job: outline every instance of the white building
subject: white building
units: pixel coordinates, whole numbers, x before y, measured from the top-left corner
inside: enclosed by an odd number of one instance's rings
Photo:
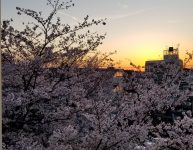
[[[146,61],[145,66],[145,71],[148,72],[155,72],[163,69],[167,67],[167,65],[175,65],[176,67],[183,68],[183,62],[180,58],[179,60],[179,52],[178,48],[174,49],[173,47],[169,47],[168,49],[163,51],[163,60],[156,60],[150,61]]]

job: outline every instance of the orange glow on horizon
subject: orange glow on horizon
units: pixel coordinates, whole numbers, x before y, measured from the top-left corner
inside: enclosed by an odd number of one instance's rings
[[[121,68],[129,70],[134,68],[130,65],[130,61],[131,62],[137,66],[141,66],[141,69],[144,70],[145,62],[145,61],[152,60],[163,60],[163,50],[167,49],[167,46],[163,47],[152,44],[153,45],[147,44],[138,44],[140,45],[136,45],[129,48],[134,50],[133,51],[128,49],[128,48],[123,47],[123,48],[111,57],[117,62],[115,66],[117,68]],[[184,48],[179,47],[179,56],[182,61],[187,57],[186,54],[187,50],[188,52],[192,52],[193,48],[193,46],[191,47],[189,48],[186,47]],[[187,66],[190,68],[193,68],[193,60],[191,60],[188,64]]]

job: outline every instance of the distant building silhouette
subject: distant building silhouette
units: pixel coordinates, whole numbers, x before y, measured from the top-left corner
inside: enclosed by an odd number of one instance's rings
[[[169,47],[168,49],[163,51],[163,58],[165,59],[161,60],[156,60],[150,61],[146,61],[145,66],[145,71],[148,72],[160,72],[162,69],[162,71],[167,68],[168,65],[175,65],[175,67],[178,67],[182,69],[183,67],[183,62],[180,58],[179,60],[179,52],[178,48],[174,49],[173,47]]]

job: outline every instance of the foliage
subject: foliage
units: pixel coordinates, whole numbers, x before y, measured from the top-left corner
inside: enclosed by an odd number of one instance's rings
[[[53,24],[55,16],[60,9],[67,9],[74,4],[71,2],[63,3],[58,0],[56,1],[48,0],[48,5],[52,7],[51,13],[44,19],[41,12],[39,13],[29,9],[17,8],[19,15],[25,14],[34,19],[34,23],[25,26],[24,31],[18,31],[11,26],[11,20],[3,21],[2,28],[2,37],[1,42],[2,46],[3,82],[3,149],[59,149],[63,150],[76,149],[93,149],[97,150],[118,149],[137,149],[140,145],[150,149],[192,149],[191,138],[192,140],[192,119],[191,112],[181,109],[189,106],[188,96],[193,89],[180,90],[181,80],[188,80],[189,72],[175,68],[164,73],[159,83],[153,73],[129,72],[122,70],[117,70],[112,67],[106,68],[98,68],[102,65],[107,65],[112,66],[112,61],[107,54],[101,55],[97,53],[90,55],[90,52],[96,52],[96,48],[105,37],[89,31],[85,33],[79,31],[93,25],[104,24],[104,20],[94,20],[90,21],[88,16],[85,17],[83,22],[74,27],[62,23],[58,17]],[[115,77],[114,75],[117,71],[121,72],[122,76]],[[153,143],[150,145],[147,144],[148,141]],[[181,110],[179,114],[174,113]],[[165,119],[168,115],[170,119]]]
[[[79,23],[77,26],[71,27],[70,25],[62,23],[59,17],[55,17],[56,13],[62,9],[67,9],[72,6],[73,6],[73,2],[68,2],[52,1],[48,0],[48,5],[52,6],[52,10],[48,16],[44,19],[41,12],[36,12],[32,10],[23,8],[17,7],[18,13],[19,15],[24,14],[34,19],[34,22],[28,23],[22,31],[18,31],[11,26],[12,19],[10,20],[3,21],[2,28],[2,40],[1,44],[3,61],[5,60],[10,63],[7,65],[14,65],[14,69],[15,75],[19,78],[19,82],[14,86],[21,86],[26,91],[30,89],[35,89],[39,77],[43,70],[42,69],[46,67],[52,66],[57,67],[64,67],[68,68],[75,65],[83,60],[87,54],[95,50],[98,45],[102,44],[101,40],[103,40],[105,36],[103,35],[99,35],[96,33],[91,33],[89,30],[85,33],[78,32],[93,25],[104,24],[104,20],[89,20],[89,16],[85,17],[83,22]],[[7,68],[3,71],[7,74]],[[22,86],[17,84],[22,83]]]

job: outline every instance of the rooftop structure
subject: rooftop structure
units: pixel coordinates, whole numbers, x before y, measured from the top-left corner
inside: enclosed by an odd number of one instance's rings
[[[145,71],[148,72],[154,72],[161,68],[165,68],[168,64],[172,64],[176,65],[176,66],[181,68],[183,67],[183,63],[181,59],[179,59],[179,52],[178,48],[174,49],[173,47],[169,47],[168,49],[163,51],[163,60],[156,60],[150,61],[146,61],[145,66]]]

